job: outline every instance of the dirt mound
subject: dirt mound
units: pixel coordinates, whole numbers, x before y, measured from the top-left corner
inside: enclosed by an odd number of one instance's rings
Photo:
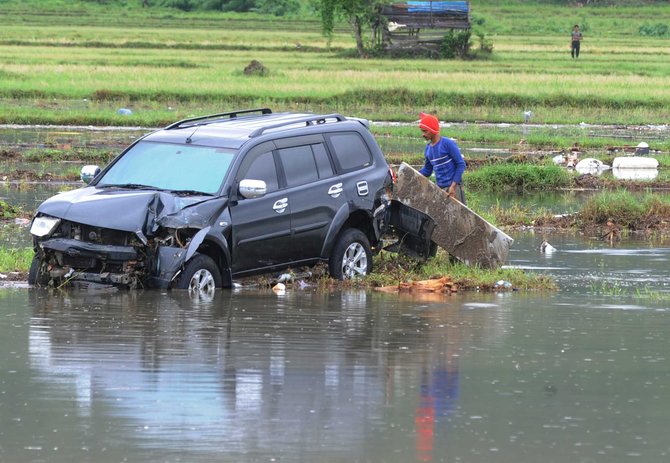
[[[258,75],[263,76],[268,74],[269,72],[268,68],[266,67],[260,62],[256,60],[252,60],[244,69],[244,75]]]

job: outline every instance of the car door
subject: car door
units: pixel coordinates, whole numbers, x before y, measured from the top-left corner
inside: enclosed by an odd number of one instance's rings
[[[256,198],[245,198],[238,194],[230,209],[232,224],[232,265],[233,273],[241,273],[271,267],[291,260],[291,222],[289,202],[286,189],[282,185],[275,160],[272,143],[264,143],[249,152],[241,164],[236,177],[236,187],[242,179],[263,180],[266,184],[267,191],[264,196]]]
[[[342,191],[342,183],[335,173],[333,165],[321,135],[313,135],[274,141],[278,147],[278,154],[287,184],[287,190],[291,211],[292,240],[295,251],[291,258],[295,261],[302,261],[316,259],[320,256],[327,233],[338,210],[346,205],[346,198]]]
[[[326,137],[327,143],[332,154],[336,170],[339,175],[347,200],[351,202],[353,208],[361,209],[369,211],[373,211],[376,191],[375,185],[381,184],[380,175],[387,175],[384,170],[375,169],[372,154],[367,143],[359,133],[351,131],[329,133]]]

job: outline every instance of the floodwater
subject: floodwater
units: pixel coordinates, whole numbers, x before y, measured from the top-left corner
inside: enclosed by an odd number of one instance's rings
[[[453,296],[388,294],[371,291],[319,291],[308,286],[278,294],[270,290],[245,289],[218,291],[212,299],[191,297],[183,291],[139,291],[125,292],[43,291],[25,287],[0,288],[0,462],[372,462],[654,462],[667,461],[670,456],[670,344],[665,337],[670,319],[670,242],[630,239],[612,244],[577,234],[541,234],[528,231],[510,233],[515,240],[507,265],[553,276],[561,290],[554,292],[459,293]],[[8,188],[1,194],[30,207],[61,186],[40,190]],[[581,197],[560,193],[523,198],[531,204],[553,203],[558,212],[570,209]],[[18,224],[3,240],[22,244],[28,232]],[[557,250],[542,254],[537,247],[546,238]]]
[[[271,462],[483,462],[581,462],[666,461],[670,453],[666,432],[670,425],[670,346],[666,338],[670,307],[667,288],[670,251],[633,243],[617,249],[553,237],[557,251],[550,257],[536,251],[533,236],[518,236],[510,264],[557,275],[562,289],[555,293],[467,293],[450,296],[397,295],[367,291],[288,290],[283,294],[254,290],[219,291],[212,300],[189,299],[188,293],[148,291],[106,293],[50,292],[21,288],[0,290],[0,462],[120,462]]]

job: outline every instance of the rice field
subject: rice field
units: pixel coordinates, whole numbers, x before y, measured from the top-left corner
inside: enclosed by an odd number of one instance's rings
[[[321,34],[318,19],[264,18],[254,14],[186,13],[163,9],[103,8],[94,4],[48,2],[53,9],[34,9],[39,0],[23,2],[9,1],[0,14],[0,123],[18,123],[160,125],[185,117],[242,107],[269,106],[276,110],[336,111],[379,120],[413,121],[419,111],[434,112],[447,121],[522,122],[522,111],[532,110],[534,123],[664,124],[670,117],[670,38],[643,37],[636,32],[643,23],[657,20],[664,9],[658,6],[577,9],[550,5],[515,2],[501,6],[494,2],[472,2],[473,17],[479,18],[495,49],[490,56],[466,60],[356,58],[354,41],[344,25],[340,25],[330,43]],[[574,22],[584,23],[585,37],[579,61],[569,58],[569,30]],[[258,60],[269,70],[266,76],[248,76],[242,71],[253,60]],[[133,116],[119,116],[115,111],[122,106],[133,110]]]

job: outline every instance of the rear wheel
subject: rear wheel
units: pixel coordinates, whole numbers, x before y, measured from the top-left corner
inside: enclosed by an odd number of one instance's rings
[[[28,284],[36,286],[47,286],[49,282],[49,277],[46,271],[46,262],[37,255],[35,255],[32,260],[28,275]]]
[[[198,294],[206,296],[212,296],[215,290],[223,285],[219,269],[213,259],[206,255],[197,253],[189,260],[178,278],[174,288],[179,289],[188,289],[190,293]]]
[[[369,241],[366,235],[359,229],[351,228],[343,232],[338,239],[329,260],[329,272],[332,277],[339,280],[345,280],[367,275],[372,271],[372,253]]]

